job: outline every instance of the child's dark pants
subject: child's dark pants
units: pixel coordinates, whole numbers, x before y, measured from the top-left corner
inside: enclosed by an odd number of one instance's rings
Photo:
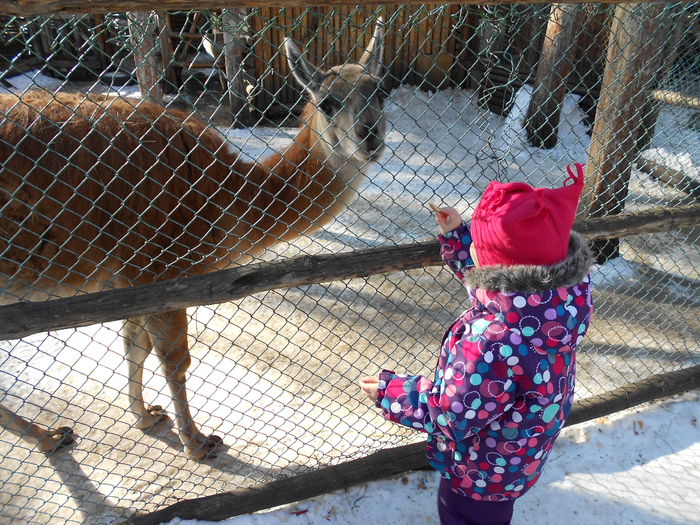
[[[485,502],[459,495],[451,489],[449,481],[441,478],[438,494],[438,511],[441,525],[510,525],[513,512],[514,500],[491,502]]]

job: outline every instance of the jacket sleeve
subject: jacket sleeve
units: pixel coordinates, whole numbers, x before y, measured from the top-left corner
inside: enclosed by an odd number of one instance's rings
[[[377,403],[386,419],[432,434],[441,434],[455,441],[460,441],[469,436],[476,433],[509,410],[515,402],[517,383],[510,376],[514,374],[499,351],[494,351],[488,342],[482,340],[471,342],[464,338],[449,346],[448,338],[455,336],[450,331],[446,336],[435,382],[421,376],[404,376],[385,371],[380,374]],[[452,348],[451,356],[447,356],[445,348]]]
[[[383,370],[379,377],[378,392],[376,406],[382,410],[382,414],[387,420],[413,428],[420,431],[431,433],[434,429],[429,417],[428,396],[433,387],[433,382],[423,376],[396,375],[393,371]]]
[[[461,281],[464,282],[466,272],[469,268],[474,266],[474,262],[471,257],[470,252],[470,247],[472,243],[470,228],[464,222],[455,229],[447,233],[438,235],[438,239],[441,244],[441,250],[440,254],[442,258]]]

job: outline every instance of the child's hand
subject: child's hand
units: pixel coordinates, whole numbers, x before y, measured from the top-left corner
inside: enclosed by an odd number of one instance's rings
[[[446,207],[442,208],[434,208],[436,219],[442,233],[444,234],[457,228],[462,223],[462,219],[459,213],[453,207]]]
[[[379,376],[368,376],[360,379],[358,383],[362,391],[373,403],[377,401],[378,386]]]

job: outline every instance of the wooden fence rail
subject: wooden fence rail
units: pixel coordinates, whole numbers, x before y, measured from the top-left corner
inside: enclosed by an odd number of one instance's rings
[[[197,276],[134,287],[95,293],[38,303],[20,303],[0,307],[0,340],[17,339],[36,333],[113,321],[191,307],[237,300],[258,292],[357,278],[442,264],[439,254],[439,242],[434,241],[353,251],[348,253],[306,256],[267,263],[254,264]],[[662,232],[700,225],[700,204],[669,208],[662,207],[605,217],[577,221],[573,227],[588,240],[613,238],[646,233]]]
[[[209,0],[161,0],[157,2],[152,0],[69,0],[3,0],[0,4],[0,15],[11,16],[30,16],[55,13],[59,14],[76,13],[104,13],[134,11],[173,10],[186,10],[211,8],[213,4],[218,8],[263,7],[271,6],[269,0],[221,0],[214,4]],[[331,0],[327,1],[317,0],[278,0],[274,5],[278,7],[304,7],[318,5],[329,6],[373,4],[387,5],[395,2],[384,0],[368,2],[358,2],[358,0]],[[466,5],[499,5],[520,3],[521,4],[544,4],[551,3],[544,0],[521,0],[516,2],[495,0],[465,0],[459,3]],[[590,3],[585,0],[566,0],[558,3]],[[416,0],[408,0],[403,4],[423,4],[424,2]],[[599,3],[619,3],[615,0],[605,0]],[[663,0],[651,0],[658,3]],[[687,2],[692,0],[683,0]]]

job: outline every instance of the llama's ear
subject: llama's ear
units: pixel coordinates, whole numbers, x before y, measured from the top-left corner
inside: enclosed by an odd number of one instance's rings
[[[367,72],[372,75],[382,78],[384,73],[384,63],[383,26],[383,21],[381,17],[377,19],[377,21],[373,37],[369,45],[360,60],[360,65],[364,66]]]
[[[294,77],[301,87],[309,92],[316,102],[320,102],[319,89],[325,77],[324,73],[315,68],[310,62],[303,57],[301,52],[297,46],[292,42],[291,38],[286,38],[284,45],[287,58],[289,65]]]

